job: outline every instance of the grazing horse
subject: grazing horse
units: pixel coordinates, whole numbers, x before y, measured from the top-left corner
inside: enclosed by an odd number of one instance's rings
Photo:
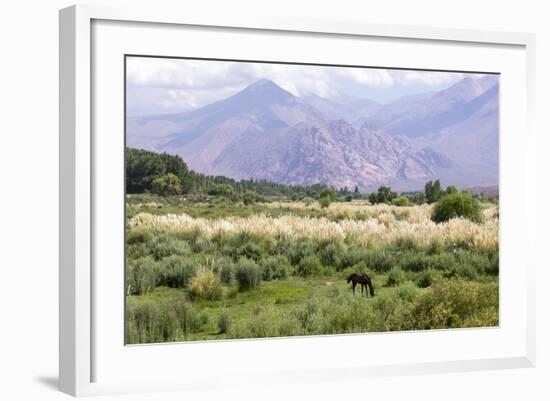
[[[353,282],[352,283],[353,294],[355,294],[355,288],[357,283],[361,284],[361,296],[363,293],[363,288],[365,288],[365,293],[368,298],[368,292],[369,290],[372,297],[374,296],[374,288],[370,279],[366,274],[361,272],[362,273],[354,273],[349,276],[347,280],[347,283]],[[368,291],[367,290],[368,285]]]

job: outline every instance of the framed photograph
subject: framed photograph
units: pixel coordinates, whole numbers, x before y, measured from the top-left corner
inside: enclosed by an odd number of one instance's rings
[[[60,389],[73,395],[200,389],[212,386],[244,386],[247,382],[274,383],[431,372],[528,367],[535,364],[534,313],[534,209],[527,190],[535,184],[535,137],[531,128],[534,80],[534,36],[525,34],[374,25],[368,23],[266,19],[220,20],[174,12],[75,5],[60,11]]]

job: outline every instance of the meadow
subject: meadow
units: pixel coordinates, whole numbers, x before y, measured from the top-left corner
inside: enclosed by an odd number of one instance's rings
[[[441,223],[432,222],[433,204],[406,206],[372,204],[365,200],[337,201],[325,206],[311,199],[292,201],[284,197],[271,197],[247,204],[221,196],[151,195],[127,195],[126,260],[126,344],[176,341],[228,339],[470,327],[486,327],[498,325],[499,224],[497,204],[482,203],[479,222],[457,217]],[[371,276],[376,296],[362,296],[358,286],[354,296],[346,279],[351,273],[362,271]]]

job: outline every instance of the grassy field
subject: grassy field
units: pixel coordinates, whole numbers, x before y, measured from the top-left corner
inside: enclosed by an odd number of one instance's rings
[[[431,205],[408,206],[370,205],[367,201],[337,202],[324,209],[316,202],[292,202],[279,199],[248,205],[218,197],[200,197],[139,195],[127,197],[126,343],[137,343],[305,335],[442,328],[498,326],[498,208],[490,203],[483,206],[481,223],[458,218],[439,224],[431,222]],[[353,272],[363,271],[371,277],[375,290],[375,297],[362,297],[358,286],[354,297],[345,279]]]

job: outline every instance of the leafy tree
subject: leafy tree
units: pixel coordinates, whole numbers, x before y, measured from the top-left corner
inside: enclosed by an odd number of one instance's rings
[[[453,194],[458,192],[458,190],[455,185],[451,185],[447,187],[445,191],[446,194]]]
[[[346,195],[345,197],[345,201],[347,202],[351,202],[353,199],[354,198],[350,195]]]
[[[457,217],[463,217],[475,222],[480,222],[480,209],[479,202],[473,198],[470,192],[462,191],[456,193],[444,195],[439,200],[434,207],[431,218],[436,223],[444,222]]]
[[[234,188],[229,184],[225,183],[222,183],[218,184],[213,184],[209,190],[207,194],[214,195],[228,197],[232,196],[236,193],[235,192]]]
[[[412,203],[418,205],[425,203],[425,196],[424,192],[416,192],[416,193],[409,195],[409,199],[410,203]]]
[[[393,199],[397,197],[397,193],[392,191],[390,187],[384,186],[380,186],[382,187],[379,187],[377,192],[374,192],[370,194],[368,199],[370,203],[374,204],[381,203],[391,203]]]
[[[153,181],[152,188],[152,192],[156,194],[163,195],[175,195],[181,193],[181,181],[176,175],[172,173],[167,174],[157,178]]]
[[[337,200],[337,196],[335,191],[331,188],[323,188],[320,192],[320,198],[327,198],[331,201],[335,201]]]
[[[438,179],[434,181],[430,181],[425,184],[425,194],[426,202],[431,204],[432,203],[436,202],[442,195],[442,191],[439,178]]]
[[[359,189],[357,185],[356,184],[354,191],[354,193],[358,194],[359,193]]]
[[[245,205],[250,205],[257,201],[257,195],[255,192],[251,191],[246,191],[244,195],[243,196],[243,201]]]

